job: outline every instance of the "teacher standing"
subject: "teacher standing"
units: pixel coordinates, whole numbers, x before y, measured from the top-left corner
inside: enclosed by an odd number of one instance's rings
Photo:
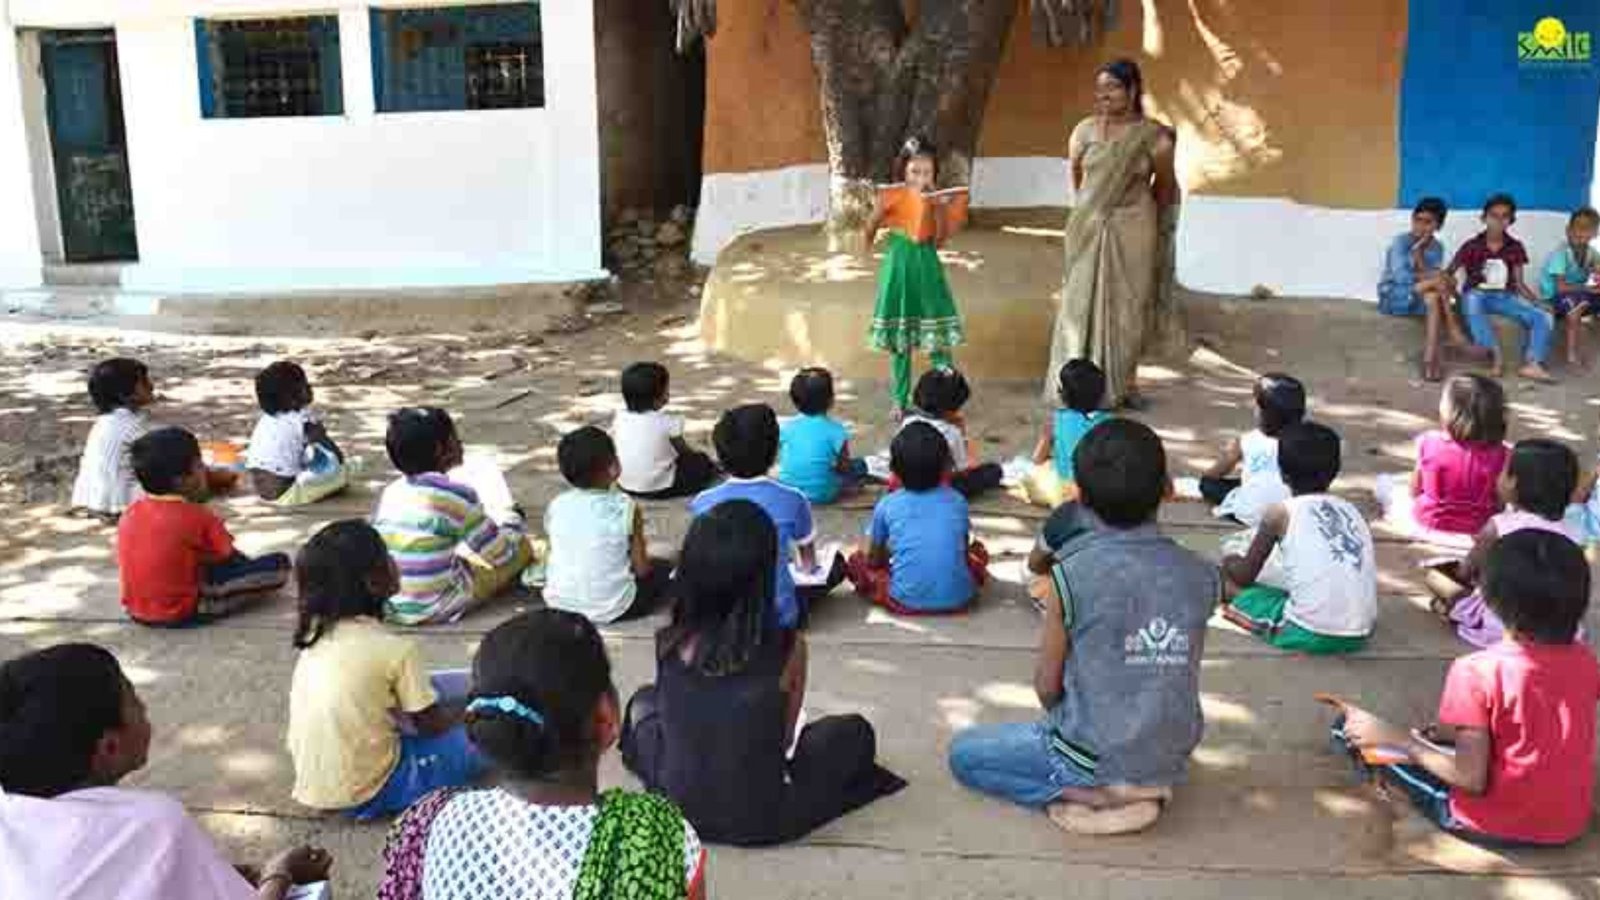
[[[1051,366],[1045,376],[1046,396],[1057,397],[1057,372],[1069,359],[1086,358],[1099,365],[1107,375],[1107,403],[1138,409],[1145,405],[1137,390],[1136,371],[1141,354],[1154,347],[1156,338],[1179,330],[1175,305],[1172,239],[1176,232],[1179,191],[1175,175],[1173,131],[1144,115],[1142,77],[1137,63],[1119,58],[1100,67],[1095,77],[1095,115],[1078,122],[1069,139],[1070,174],[1076,198],[1065,228],[1065,274],[1052,343]]]

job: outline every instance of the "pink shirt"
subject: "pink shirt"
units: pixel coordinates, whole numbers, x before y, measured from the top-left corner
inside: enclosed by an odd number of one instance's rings
[[[73,791],[49,800],[0,792],[0,898],[16,900],[252,900],[257,892],[236,872],[210,839],[175,800],[160,794],[110,787]]]
[[[1442,724],[1488,729],[1491,738],[1490,767],[1485,794],[1475,796],[1453,789],[1450,794],[1450,812],[1462,825],[1493,837],[1546,844],[1566,843],[1583,834],[1589,820],[1594,780],[1596,705],[1600,700],[1600,666],[1586,644],[1546,645],[1507,640],[1456,660],[1451,666],[1440,701],[1439,719]]]
[[[1442,431],[1430,431],[1419,437],[1417,448],[1418,491],[1413,504],[1413,514],[1417,524],[1436,530],[1464,534],[1476,534],[1501,507],[1497,491],[1497,481],[1509,458],[1509,449],[1504,443],[1464,443],[1456,441]]]

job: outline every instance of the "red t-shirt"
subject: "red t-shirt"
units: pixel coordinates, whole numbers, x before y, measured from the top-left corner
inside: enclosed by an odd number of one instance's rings
[[[1418,490],[1413,502],[1413,516],[1418,524],[1440,531],[1472,535],[1477,534],[1502,505],[1498,495],[1498,480],[1508,461],[1510,452],[1504,443],[1465,443],[1456,441],[1443,431],[1430,431],[1418,438],[1417,455]]]
[[[118,529],[117,548],[123,606],[135,620],[156,623],[178,622],[192,617],[196,613],[201,585],[201,565],[223,562],[235,552],[232,539],[223,522],[208,507],[176,497],[143,497],[132,504],[122,515]]]
[[[1546,844],[1566,843],[1583,834],[1589,820],[1594,780],[1596,705],[1600,700],[1600,665],[1586,644],[1546,645],[1509,640],[1458,659],[1451,666],[1440,701],[1439,719],[1442,724],[1488,729],[1491,742],[1490,767],[1485,794],[1475,796],[1453,789],[1450,794],[1450,813],[1464,826],[1493,837]]]
[[[1472,290],[1485,282],[1484,270],[1486,261],[1498,258],[1506,264],[1508,277],[1511,270],[1526,266],[1529,259],[1524,246],[1509,234],[1505,234],[1502,246],[1498,251],[1492,251],[1488,246],[1486,233],[1481,232],[1458,247],[1450,268],[1462,267],[1466,273],[1466,289]],[[1512,286],[1508,281],[1508,289]]]

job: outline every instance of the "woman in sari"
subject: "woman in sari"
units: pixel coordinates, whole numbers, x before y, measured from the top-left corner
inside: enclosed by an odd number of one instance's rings
[[[1096,74],[1095,114],[1077,123],[1068,142],[1075,201],[1065,229],[1065,275],[1052,346],[1052,360],[1045,379],[1047,396],[1055,398],[1059,368],[1073,358],[1093,360],[1107,374],[1107,402],[1136,409],[1144,406],[1135,382],[1139,357],[1159,341],[1182,334],[1174,299],[1173,241],[1176,231],[1179,194],[1173,163],[1174,137],[1170,128],[1143,115],[1142,78],[1137,63],[1121,58],[1103,65]]]

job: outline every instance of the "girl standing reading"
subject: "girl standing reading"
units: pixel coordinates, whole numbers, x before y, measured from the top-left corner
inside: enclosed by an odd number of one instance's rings
[[[890,232],[879,276],[877,300],[870,333],[871,347],[891,353],[891,396],[898,412],[909,407],[911,387],[911,355],[919,349],[929,354],[935,367],[951,367],[950,349],[964,342],[964,329],[938,255],[938,248],[966,222],[968,194],[965,188],[936,191],[937,149],[924,138],[914,137],[906,142],[896,160],[895,173],[900,182],[879,189],[876,207],[866,229],[866,247],[872,247],[880,228]]]

